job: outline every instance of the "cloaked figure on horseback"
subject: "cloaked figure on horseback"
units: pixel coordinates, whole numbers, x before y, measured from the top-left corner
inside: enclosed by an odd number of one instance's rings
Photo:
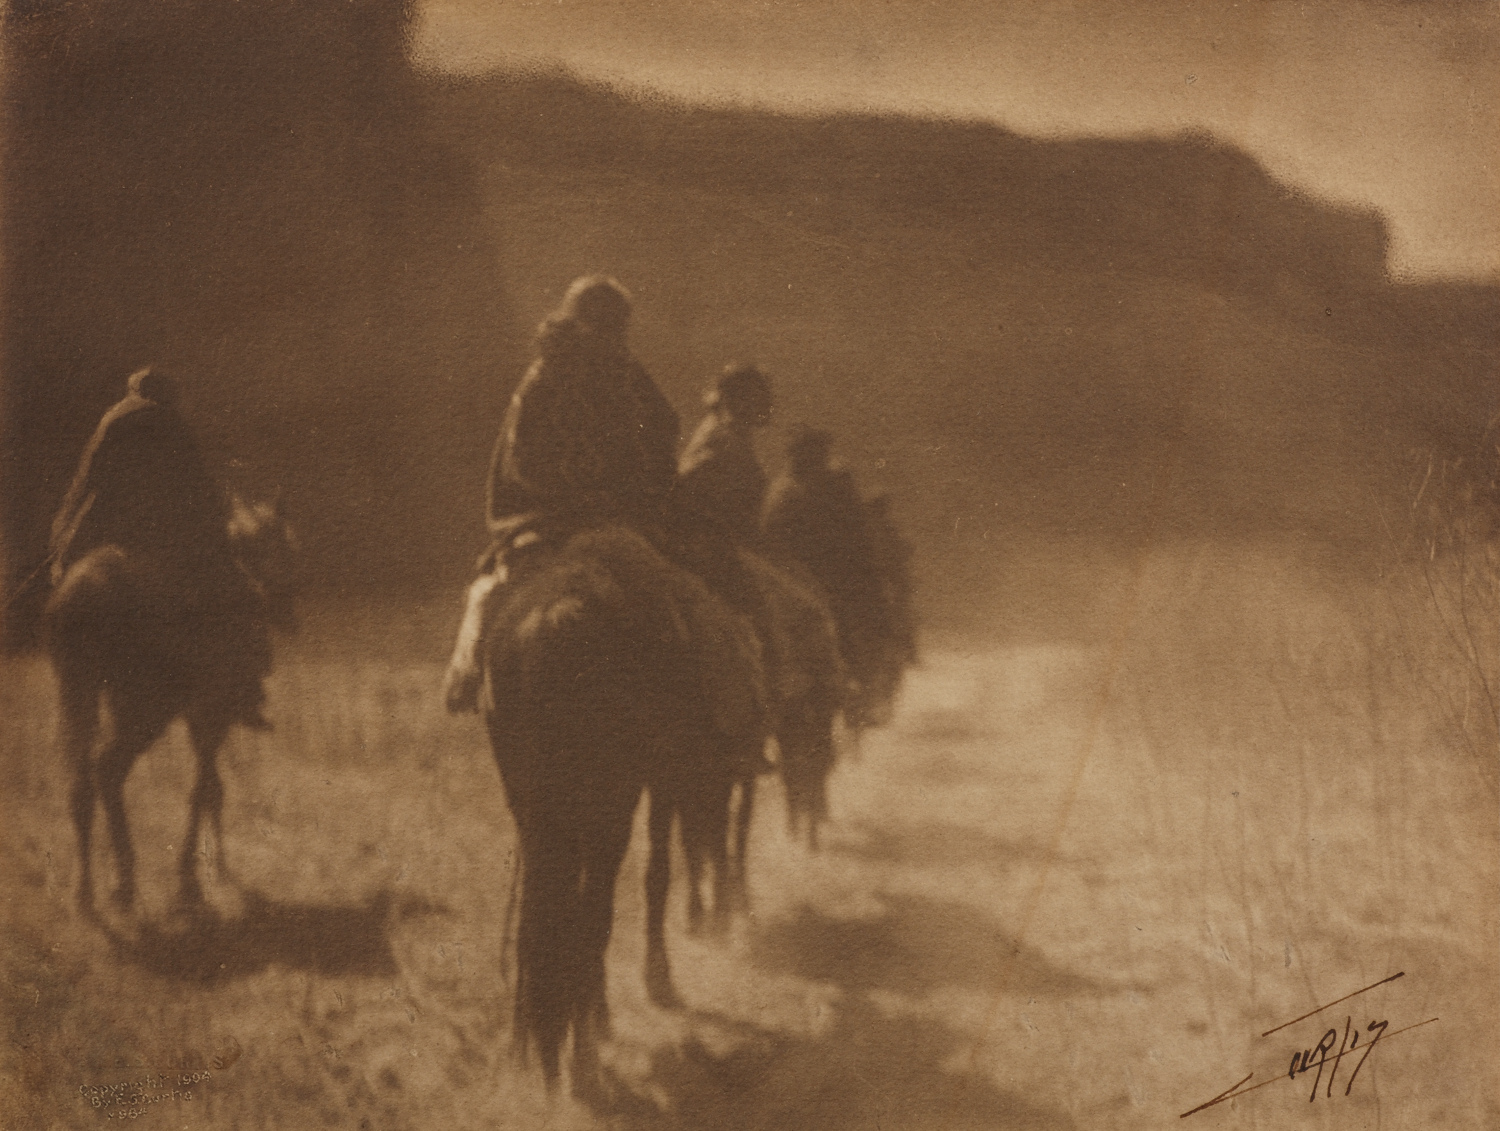
[[[772,391],[767,377],[752,364],[730,364],[704,397],[708,410],[679,459],[677,492],[682,504],[716,522],[740,542],[753,545],[759,541],[761,511],[768,482],[754,449],[754,432],[769,425],[772,409]]]
[[[123,805],[123,787],[132,766],[176,717],[186,718],[199,769],[180,864],[183,902],[191,904],[202,898],[194,863],[200,822],[219,825],[223,791],[214,759],[231,725],[265,729],[263,680],[271,667],[270,628],[292,626],[293,543],[275,505],[230,503],[211,474],[187,422],[177,409],[177,388],[170,376],[144,368],[130,375],[127,395],[107,411],[87,445],[51,532],[53,592],[44,611],[47,642],[60,690],[64,733],[73,763],[72,812],[80,845],[80,903],[91,913],[93,900],[90,848],[95,807],[103,802],[121,878],[115,900],[128,907],[135,896],[134,858]]]
[[[261,710],[265,698],[262,681],[270,666],[269,638],[252,583],[231,548],[228,500],[207,467],[190,427],[177,408],[178,388],[171,376],[146,367],[129,376],[127,395],[106,412],[86,447],[52,529],[52,578],[55,588],[67,585],[71,568],[107,547],[129,559],[150,618],[189,643],[180,660],[186,677],[205,651],[213,651],[214,670],[228,677],[221,680],[223,704],[234,721],[258,730],[269,728]],[[232,649],[217,647],[231,636]]]
[[[758,597],[756,625],[762,645],[772,712],[771,729],[777,741],[780,771],[786,788],[789,827],[795,832],[804,827],[809,841],[815,845],[817,825],[826,815],[826,780],[834,762],[833,721],[846,702],[847,680],[831,613],[815,579],[798,560],[785,556],[775,563],[768,560],[761,522],[769,482],[754,449],[754,433],[770,423],[774,395],[768,378],[754,365],[733,364],[725,368],[704,399],[709,409],[679,461],[678,495],[682,503],[718,526],[738,547],[739,561]],[[754,776],[748,773],[739,781],[741,804],[730,813],[726,833],[731,844],[723,893],[731,906],[745,906],[745,861],[754,794]],[[696,908],[697,886],[691,890],[690,913]],[[726,908],[716,899],[715,912]]]
[[[754,620],[759,612],[754,584],[737,558],[732,536],[712,515],[689,505],[677,482],[678,415],[627,345],[632,300],[618,282],[601,275],[578,279],[536,333],[536,358],[513,396],[492,457],[487,487],[486,522],[493,542],[480,561],[480,575],[470,587],[465,615],[445,680],[445,701],[452,712],[477,710],[481,678],[480,643],[496,603],[505,599],[500,587],[525,575],[533,564],[580,532],[620,526],[636,533],[667,559],[698,577],[736,612]]]
[[[628,348],[630,297],[614,280],[594,275],[576,281],[537,334],[537,356],[511,400],[490,467],[486,519],[492,542],[470,594],[443,688],[449,710],[482,712],[520,841],[516,1026],[522,1047],[536,1047],[546,1078],[556,1081],[566,1036],[573,1034],[574,1088],[586,1092],[600,1083],[595,1047],[608,1030],[603,958],[612,922],[615,883],[642,792],[651,797],[646,975],[654,1000],[675,1001],[662,933],[673,814],[683,813],[685,837],[692,805],[765,745],[767,709],[763,670],[740,565],[732,538],[675,499],[678,416]]]
[[[856,729],[875,721],[876,705],[869,702],[873,689],[887,682],[879,677],[898,630],[891,603],[892,587],[882,575],[880,550],[872,533],[872,515],[859,492],[851,471],[832,459],[833,436],[825,430],[802,426],[795,430],[787,446],[789,468],[770,487],[763,516],[763,535],[768,551],[781,560],[797,561],[812,575],[825,595],[837,626],[842,652],[856,687],[851,722]]]

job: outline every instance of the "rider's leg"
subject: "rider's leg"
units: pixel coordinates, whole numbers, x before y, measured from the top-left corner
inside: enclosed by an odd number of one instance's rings
[[[504,565],[497,565],[496,571],[482,574],[471,583],[467,592],[466,607],[453,652],[444,678],[443,695],[447,710],[452,714],[478,711],[478,692],[482,676],[479,652],[491,605],[491,596],[504,580]]]

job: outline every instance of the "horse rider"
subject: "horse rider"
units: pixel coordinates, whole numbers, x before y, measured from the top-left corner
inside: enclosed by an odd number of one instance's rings
[[[598,275],[579,278],[537,332],[537,357],[514,395],[494,451],[488,484],[487,523],[493,542],[480,564],[481,574],[470,587],[466,611],[445,680],[444,697],[450,712],[475,711],[480,675],[478,648],[494,592],[504,579],[525,568],[537,548],[554,544],[581,529],[618,522],[637,530],[668,557],[698,575],[733,607],[750,602],[730,539],[675,498],[679,416],[627,346],[631,301],[625,289],[612,279]]]
[[[753,544],[759,540],[761,511],[768,481],[754,450],[754,432],[769,424],[773,402],[769,380],[754,365],[732,364],[725,368],[704,400],[709,410],[693,435],[678,462],[677,495],[685,506],[718,522],[742,543]]]
[[[270,727],[260,711],[265,698],[262,681],[269,670],[270,646],[266,631],[253,615],[254,599],[250,584],[231,553],[226,498],[206,466],[191,429],[177,408],[177,384],[167,375],[145,367],[129,376],[127,395],[106,412],[89,441],[51,530],[52,584],[60,584],[71,566],[99,547],[113,544],[146,566],[147,600],[156,599],[150,614],[185,630],[183,667],[188,671],[201,671],[207,657],[229,678],[228,702],[237,721],[258,730]]]
[[[801,563],[822,587],[828,599],[846,659],[855,675],[866,669],[887,633],[885,604],[862,501],[850,471],[831,462],[832,435],[826,431],[802,426],[795,430],[788,444],[789,468],[770,488],[762,520],[763,537],[769,552]]]

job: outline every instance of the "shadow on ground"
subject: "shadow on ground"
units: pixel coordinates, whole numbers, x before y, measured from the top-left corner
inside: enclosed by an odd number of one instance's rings
[[[846,832],[824,838],[824,847],[832,852],[878,863],[887,863],[926,868],[954,868],[976,863],[991,867],[1012,862],[1036,862],[1048,857],[1047,849],[1040,844],[1005,839],[979,830],[957,825],[880,826],[865,821],[849,825]],[[1082,859],[1057,853],[1052,856],[1052,863],[1081,864]]]
[[[987,1079],[951,1069],[947,1062],[961,1059],[960,1037],[939,1023],[920,1017],[888,1016],[863,999],[849,999],[825,1034],[811,1037],[775,1033],[709,1012],[693,1015],[694,1034],[681,1043],[653,1052],[648,1075],[631,1086],[616,1077],[615,1125],[629,1128],[714,1129],[797,1131],[867,1131],[874,1128],[905,1131],[996,1131],[1003,1128],[1069,1129],[1075,1125],[1065,1113],[1036,1106],[1020,1095],[1003,1092]]]
[[[245,893],[243,913],[226,919],[208,909],[178,923],[144,923],[132,938],[110,931],[111,940],[121,958],[158,975],[185,981],[212,983],[237,979],[276,966],[324,975],[390,975],[397,969],[387,932],[392,916],[392,895],[382,891],[359,906],[333,906],[281,903],[251,890]]]
[[[883,913],[870,917],[837,919],[803,904],[792,917],[759,927],[752,939],[752,961],[763,970],[835,985],[850,991],[886,990],[919,997],[945,985],[990,990],[1003,981],[1017,994],[1064,997],[1099,996],[1143,988],[1103,982],[1068,971],[1049,962],[1041,952],[1015,939],[989,916],[962,904],[914,896],[882,896]]]

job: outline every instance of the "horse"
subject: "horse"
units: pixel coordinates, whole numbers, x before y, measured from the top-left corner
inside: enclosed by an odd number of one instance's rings
[[[856,690],[845,716],[856,743],[864,730],[889,724],[894,712],[894,702],[906,669],[918,662],[911,571],[912,547],[901,534],[891,513],[891,496],[881,494],[864,502],[865,526],[869,536],[870,562],[879,581],[880,599],[865,623],[867,637],[854,660]]]
[[[818,825],[826,816],[826,780],[834,762],[833,727],[849,689],[833,619],[816,586],[790,569],[743,548],[738,555],[767,609],[760,648],[769,710],[764,727],[737,734],[719,734],[723,757],[697,760],[686,772],[650,791],[649,853],[646,877],[647,937],[646,987],[650,1001],[666,1009],[682,1005],[671,984],[665,948],[665,919],[672,822],[677,817],[688,871],[688,925],[693,933],[709,925],[716,933],[725,930],[731,913],[748,910],[747,860],[756,784],[761,773],[779,768],[787,790],[789,829],[794,837],[804,833],[815,850]],[[780,758],[777,768],[764,760],[766,738],[775,738]]]
[[[762,564],[785,641],[776,687],[774,731],[778,749],[778,767],[786,793],[788,832],[805,837],[809,848],[817,850],[819,825],[827,818],[827,780],[835,762],[834,726],[838,717],[850,710],[851,683],[833,616],[816,583],[795,571],[766,562]],[[742,819],[739,833],[742,845],[746,830]]]
[[[724,737],[762,733],[765,695],[752,635],[695,577],[662,556],[645,538],[623,527],[588,529],[545,551],[507,582],[482,638],[480,706],[520,841],[520,906],[516,940],[515,1030],[522,1055],[535,1047],[549,1092],[558,1084],[564,1043],[571,1032],[574,1094],[590,1100],[601,1086],[597,1047],[610,1028],[603,957],[612,928],[615,882],[629,842],[637,802],[649,790],[654,816],[723,776]],[[673,997],[665,949],[659,933],[648,947],[647,983]],[[648,875],[648,903],[665,907],[667,854],[654,852]]]
[[[826,782],[835,762],[834,724],[847,702],[849,682],[833,617],[815,582],[792,567],[743,548],[738,555],[767,609],[762,648],[769,704],[768,729],[778,751],[777,767],[786,790],[788,831],[816,850],[818,827],[827,815]],[[712,927],[722,931],[731,912],[748,910],[747,871],[748,843],[758,776],[772,767],[761,758],[762,736],[755,733],[728,738],[732,746],[716,779],[699,781],[676,800],[689,876],[688,917],[690,930],[700,930],[707,915],[703,893],[705,875],[710,876]],[[652,866],[666,859],[671,811],[652,796]],[[660,940],[665,901],[648,899],[648,939]],[[648,992],[657,1005],[675,1005],[669,989],[648,979]]]
[[[190,909],[204,900],[193,852],[205,817],[212,827],[222,855],[222,788],[216,754],[242,708],[231,696],[244,686],[245,671],[264,668],[267,658],[248,651],[264,645],[268,628],[292,630],[295,540],[277,502],[248,505],[236,497],[230,509],[227,533],[243,599],[223,614],[183,614],[180,576],[150,556],[112,544],[98,546],[74,562],[62,575],[44,610],[44,632],[59,690],[64,738],[72,772],[70,809],[77,836],[80,866],[77,902],[86,917],[96,915],[91,853],[95,809],[103,803],[119,876],[112,902],[121,910],[131,909],[136,898],[135,858],[124,806],[124,785],[133,766],[177,717],[186,720],[198,770],[179,865],[179,906]],[[101,729],[103,707],[112,725]]]

